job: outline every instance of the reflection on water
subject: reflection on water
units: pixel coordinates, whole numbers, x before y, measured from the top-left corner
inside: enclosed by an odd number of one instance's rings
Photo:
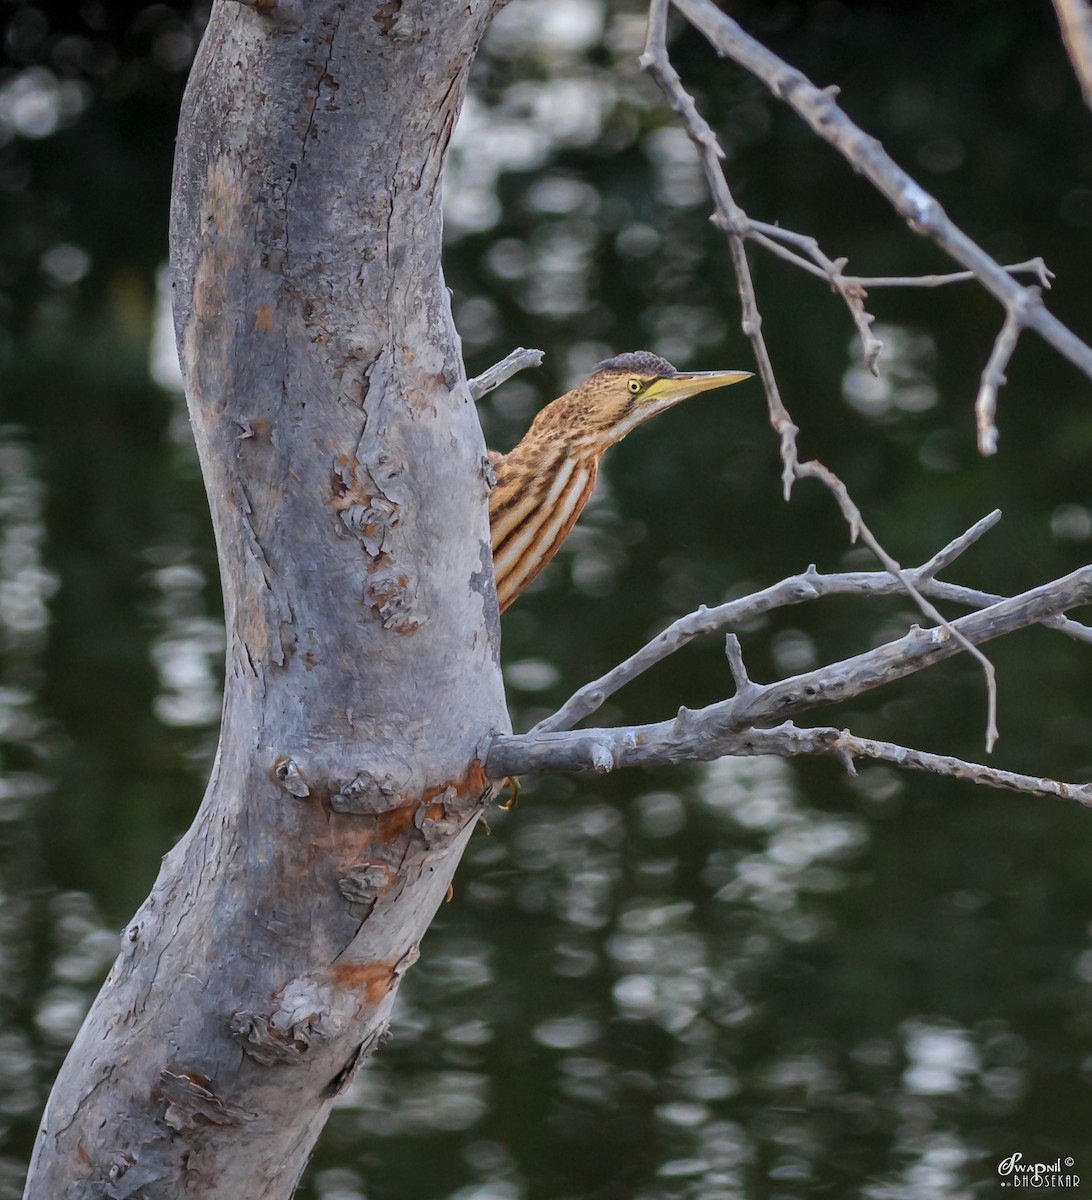
[[[848,781],[834,764],[740,759],[686,771],[530,782],[517,808],[480,831],[400,996],[389,1040],[344,1095],[300,1193],[323,1200],[791,1200],[814,1194],[908,1200],[988,1193],[1002,1155],[1086,1154],[1092,1027],[1088,815],[869,769]],[[179,380],[164,275],[151,319],[177,94],[156,118],[145,92],[111,100],[149,137],[129,144],[58,44],[51,64],[32,62],[38,6],[23,4],[8,41],[27,55],[0,80],[0,196],[34,200],[17,224],[28,246],[30,330],[20,333],[0,299],[5,395],[0,458],[0,1200],[15,1196],[45,1090],[116,948],[120,929],[197,805],[216,731],[223,643],[210,535]],[[511,447],[539,407],[609,354],[643,345],[693,369],[747,365],[724,242],[710,227],[696,155],[635,63],[645,33],[643,3],[512,0],[483,45],[445,183],[446,275],[472,373],[523,343],[547,350],[545,368],[514,379],[479,405],[491,446]],[[755,275],[773,355],[806,452],[831,463],[902,561],[921,561],[996,503],[1007,521],[968,557],[967,582],[1010,591],[1081,565],[1092,535],[1087,398],[1070,371],[1022,340],[1002,402],[1002,456],[977,463],[969,403],[998,324],[996,306],[971,287],[869,297],[885,347],[881,379],[867,373],[843,307],[822,288],[756,252]],[[759,391],[740,388],[662,416],[609,455],[594,498],[559,557],[504,620],[505,675],[516,727],[526,728],[688,608],[746,592],[807,566],[866,565],[827,500],[802,488],[786,507]],[[851,94],[899,159],[920,168],[953,214],[974,215],[1013,259],[1041,252],[1060,274],[1051,302],[1087,318],[1090,166],[1076,154],[1088,126],[1046,9],[998,3],[986,23],[964,6],[934,6],[928,23],[887,4],[743,5],[785,55]],[[856,271],[926,271],[940,266],[768,97],[693,39],[679,39],[678,64],[714,121],[739,198],[754,215],[814,233]],[[1090,770],[1086,658],[1043,633],[1000,649],[1005,766],[1077,777]],[[906,606],[831,604],[769,615],[744,632],[755,678],[791,674],[905,631]],[[980,680],[956,665],[838,711],[857,731],[974,755],[979,749]],[[633,723],[721,697],[730,686],[720,646],[693,646],[613,698],[596,719]],[[148,170],[150,137],[164,147],[154,203],[94,202],[108,161],[129,186]],[[156,6],[148,62],[177,72],[189,51],[190,28]],[[82,180],[79,204],[49,191],[41,166],[50,153],[63,177]],[[119,51],[97,35],[80,43],[96,81]],[[899,83],[879,45],[904,45],[918,78]]]
[[[0,429],[0,628],[5,654],[5,670],[16,676],[30,677],[33,657],[43,649],[49,619],[48,602],[58,586],[56,576],[44,566],[45,525],[43,511],[45,497],[42,486],[34,474],[30,452],[21,439],[21,431],[8,427]],[[14,731],[5,723],[4,734],[15,740],[27,740],[31,730]],[[29,693],[18,698],[30,700]]]
[[[50,70],[36,66],[27,68],[8,78],[0,88],[0,146],[16,135],[32,139],[46,138],[77,119],[90,100],[90,89],[78,80],[61,80]]]
[[[47,797],[53,787],[49,765],[56,749],[56,731],[45,718],[38,697],[50,620],[49,603],[59,581],[46,566],[45,494],[21,429],[0,427],[0,848],[5,852],[0,860],[0,1015],[4,1031],[0,1038],[0,1139],[7,1143],[13,1129],[36,1118],[43,1092],[38,1057],[31,1032],[18,1017],[29,1009],[39,1029],[47,1028],[52,1002],[48,994],[35,994],[32,975],[33,939],[37,913],[30,899],[24,854],[31,844],[25,823],[35,802]],[[0,1198],[20,1195],[22,1163],[17,1159],[0,1158]],[[66,1044],[76,1029],[70,1023],[60,1033]],[[100,964],[96,963],[87,978],[98,982]],[[77,996],[76,1005],[86,1005],[86,997]],[[85,1007],[76,1012],[77,1026]]]
[[[36,1005],[35,1023],[45,1042],[60,1051],[65,1051],[77,1032],[89,1005],[93,990],[118,952],[118,936],[112,931],[105,929],[91,897],[83,893],[68,892],[55,895],[49,906],[50,927],[49,940],[53,954],[47,984]]]
[[[930,1195],[971,1196],[971,1184],[993,1171],[980,1138],[952,1123],[960,1113],[998,1117],[1016,1111],[1026,1093],[1028,1046],[1005,1020],[984,1019],[971,1026],[908,1008],[889,1025],[879,1013],[860,1031],[835,1038],[799,1025],[811,990],[819,1027],[838,1011],[809,967],[834,937],[842,893],[861,885],[871,838],[861,816],[819,811],[804,801],[789,766],[777,759],[714,762],[691,793],[647,792],[618,808],[572,791],[554,804],[528,800],[470,847],[467,896],[442,915],[401,994],[390,1043],[348,1090],[332,1123],[331,1141],[360,1155],[360,1175],[317,1172],[316,1196],[370,1184],[368,1196],[399,1194],[382,1169],[367,1172],[379,1139],[430,1139],[430,1150],[460,1184],[418,1193],[451,1199],[566,1195],[618,1194],[650,1200],[704,1200],[765,1193],[756,1181],[792,1190],[846,1177],[869,1180],[860,1194],[875,1200],[916,1200]],[[639,1181],[613,1192],[606,1184],[637,1157]],[[555,1147],[545,1176],[530,1149],[544,1137]],[[513,952],[522,962],[518,985],[505,972]],[[591,1138],[598,1167],[587,1164]]]
[[[616,808],[578,787],[541,785],[489,838],[475,838],[464,871],[467,889],[428,936],[427,952],[404,984],[391,1042],[351,1087],[331,1125],[332,1145],[360,1148],[360,1175],[317,1174],[317,1190],[368,1185],[368,1196],[396,1195],[398,1189],[375,1159],[377,1138],[426,1139],[458,1183],[418,1193],[448,1200],[501,1196],[625,1195],[646,1200],[722,1200],[853,1183],[868,1200],[923,1200],[928,1196],[968,1196],[996,1170],[997,1142],[981,1125],[1018,1113],[1030,1087],[1027,1041],[1004,1019],[982,1018],[968,1024],[902,1002],[862,1019],[839,1012],[855,991],[816,972],[834,939],[845,896],[868,885],[870,823],[848,811],[819,811],[802,796],[791,768],[777,759],[710,763],[692,793],[645,792]],[[889,775],[883,772],[861,794],[890,801]],[[544,1139],[552,1148],[547,1169],[532,1149]],[[846,970],[881,971],[865,958]],[[518,985],[508,970],[521,961]]]
[[[222,622],[205,613],[206,578],[198,568],[184,562],[176,562],[151,572],[149,582],[156,594],[153,610],[159,632],[152,642],[151,651],[161,688],[153,703],[155,715],[167,725],[206,727],[219,717],[222,694],[221,680],[225,638]]]
[[[528,76],[511,82],[497,96],[485,101],[481,94],[469,93],[451,143],[451,155],[445,180],[445,223],[450,237],[492,228],[500,217],[498,182],[503,173],[538,168],[558,146],[585,146],[598,139],[616,87],[608,70],[591,68],[586,52],[600,41],[604,17],[602,0],[587,3],[576,0],[530,0],[503,8],[490,28],[484,50],[485,57],[528,62]]]
[[[863,347],[857,338],[849,344],[850,362],[843,377],[843,393],[848,404],[876,421],[891,421],[903,415],[925,412],[938,402],[938,393],[933,377],[936,359],[936,345],[931,335],[923,331],[912,331],[896,324],[880,322],[873,325],[873,333],[883,344],[880,375],[873,374],[864,361]]]

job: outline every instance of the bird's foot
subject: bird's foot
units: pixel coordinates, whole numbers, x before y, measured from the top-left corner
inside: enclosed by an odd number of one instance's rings
[[[502,783],[502,788],[506,786],[510,789],[510,794],[505,802],[499,804],[498,806],[501,811],[508,812],[512,811],[516,806],[521,789],[518,777],[514,776],[507,776]]]

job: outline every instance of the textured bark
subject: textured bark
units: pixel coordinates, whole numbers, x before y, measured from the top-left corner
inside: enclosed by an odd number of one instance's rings
[[[490,792],[478,749],[508,723],[497,660],[498,630],[486,515],[485,450],[463,371],[440,268],[440,173],[472,59],[495,0],[245,5],[218,0],[182,105],[172,219],[176,330],[221,561],[229,642],[223,727],[212,778],[192,829],[166,858],[153,892],[123,934],[122,950],[71,1051],[47,1106],[27,1188],[27,1197],[286,1197],[291,1194],[335,1096],[378,1043],[396,994]]]

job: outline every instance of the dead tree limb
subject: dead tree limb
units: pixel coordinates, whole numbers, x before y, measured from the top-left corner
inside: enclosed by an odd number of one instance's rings
[[[882,545],[865,520],[843,481],[821,461],[800,459],[797,439],[799,431],[783,400],[762,330],[762,322],[745,242],[750,221],[733,196],[720,162],[724,155],[711,128],[700,113],[670,61],[665,43],[668,0],[651,0],[646,45],[640,61],[658,83],[672,108],[680,115],[689,137],[698,150],[715,205],[713,220],[727,235],[741,303],[743,331],[751,343],[767,401],[770,423],[779,438],[784,498],[788,500],[796,479],[815,479],[831,492],[849,528],[851,542],[862,541],[897,580],[927,618],[945,627],[982,666],[987,698],[985,742],[987,752],[992,750],[998,738],[996,673],[989,659],[957,631],[919,590],[897,560]],[[829,262],[814,243],[818,262],[845,299],[862,339],[866,361],[874,372],[882,345],[871,333],[872,316],[864,310],[864,290],[849,288],[841,274],[842,263]]]
[[[520,347],[513,351],[502,360],[489,368],[480,375],[470,380],[468,384],[471,396],[476,402],[519,372],[527,368],[540,366],[544,355],[543,351]]]
[[[862,130],[837,106],[836,88],[821,89],[758,42],[709,0],[671,0],[675,7],[706,37],[718,54],[732,59],[762,82],[774,96],[788,104],[820,138],[829,143],[885,196],[914,232],[927,237],[968,270],[1002,304],[1007,315],[1022,328],[1032,328],[1057,351],[1092,379],[1092,348],[1048,311],[1036,289],[1022,286],[949,218],[938,201],[891,159],[877,140]]]
[[[1063,623],[1062,612],[1092,599],[1092,567],[1006,600],[936,581],[953,548],[907,572],[877,543],[841,482],[821,463],[801,461],[763,339],[744,240],[810,265],[842,294],[874,364],[878,352],[860,280],[806,239],[748,222],[719,170],[717,142],[662,53],[667,3],[653,2],[649,59],[702,151],[739,277],[744,313],[781,443],[786,492],[796,478],[818,478],[889,572],[844,585],[865,594],[905,590],[938,625],[818,670],[764,685],[751,680],[736,638],[726,643],[734,697],[655,725],[510,735],[497,659],[498,621],[485,508],[489,469],[440,274],[440,176],[476,46],[499,0],[386,6],[357,20],[340,0],[218,0],[189,83],[182,115],[171,217],[178,342],[220,555],[229,643],[222,740],[195,825],[166,858],[152,894],[124,932],[121,952],[62,1069],[43,1117],[26,1198],[290,1197],[334,1099],[381,1038],[397,991],[479,816],[501,777],[543,770],[591,770],[756,753],[864,756],[1088,802],[1087,788],[1012,775],[826,729],[798,730],[785,717],[844,700],[1035,622]],[[718,49],[754,72],[867,175],[913,226],[945,248],[1006,306],[1006,325],[983,384],[996,390],[1019,331],[1031,327],[1092,376],[1092,351],[1045,310],[1040,295],[987,256],[819,90],[760,46],[706,0],[673,0]],[[767,608],[837,590],[847,578],[808,573],[769,591]],[[948,623],[924,596],[987,604],[984,609]],[[506,362],[473,382],[479,394],[511,367]],[[993,423],[989,393],[980,420]]]
[[[680,709],[675,719],[647,725],[496,736],[490,744],[485,760],[488,773],[494,778],[553,770],[607,772],[617,768],[710,760],[730,754],[785,751],[770,741],[755,740],[766,725],[824,705],[842,702],[961,653],[964,641],[976,644],[1012,632],[1092,601],[1092,570],[1090,566],[950,623],[961,637],[953,637],[945,627],[913,628],[902,638],[844,660],[770,684],[758,685],[747,677],[738,648],[729,646],[729,659],[737,687],[736,696],[698,710]],[[800,742],[791,752],[830,752],[829,747],[816,744],[809,750]],[[766,744],[769,751],[754,748]]]
[[[636,652],[601,677],[579,688],[556,712],[538,723],[530,732],[534,734],[567,730],[584,720],[624,686],[695,639],[723,629],[741,628],[770,611],[834,595],[878,597],[903,594],[902,582],[888,572],[820,573],[811,565],[807,571],[785,579],[758,592],[711,607],[704,606],[676,620]],[[937,580],[935,576],[948,566],[1001,518],[997,509],[946,546],[924,564],[907,572],[917,588],[929,597],[980,609],[1000,602],[1004,597]],[[1039,622],[1092,646],[1092,628],[1055,613]]]
[[[801,755],[828,755],[838,758],[852,774],[856,774],[855,759],[860,758],[994,788],[1068,800],[1092,808],[1092,784],[1074,784],[1002,770],[953,757],[918,751],[889,742],[853,736],[849,731],[830,728],[797,728],[790,721],[773,728],[752,731],[740,753],[791,757]]]

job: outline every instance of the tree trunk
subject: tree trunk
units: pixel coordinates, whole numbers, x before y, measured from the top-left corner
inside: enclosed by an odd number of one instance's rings
[[[254,6],[218,0],[190,79],[181,115],[172,215],[176,329],[222,568],[229,650],[221,741],[207,792],[192,829],[166,857],[154,890],[122,936],[122,951],[73,1046],[48,1102],[28,1181],[26,1197],[289,1197],[334,1100],[384,1031],[401,977],[440,902],[490,789],[478,756],[487,736],[509,728],[497,660],[498,624],[488,539],[485,448],[465,379],[440,267],[442,167],[476,47],[497,0],[261,1]]]

